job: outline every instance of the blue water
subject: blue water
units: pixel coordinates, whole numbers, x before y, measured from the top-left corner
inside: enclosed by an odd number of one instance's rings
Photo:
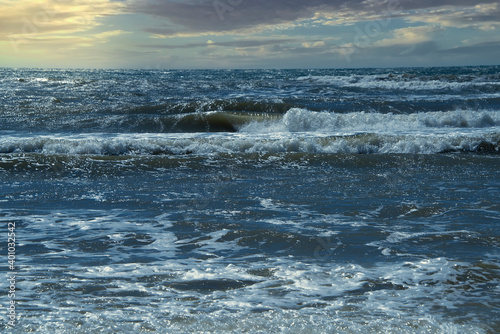
[[[16,225],[16,322],[9,326],[8,266],[7,249],[3,249],[1,268],[7,274],[1,282],[2,332],[79,333],[153,332],[166,333],[492,333],[500,332],[500,218],[500,67],[332,70],[174,71],[0,69],[0,218],[6,245],[9,222]]]

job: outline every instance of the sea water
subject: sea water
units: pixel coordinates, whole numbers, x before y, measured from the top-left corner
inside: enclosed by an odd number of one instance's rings
[[[223,70],[217,71],[0,69],[0,224],[2,239],[1,332],[80,333],[156,332],[163,333],[491,333],[500,332],[500,67],[361,69],[355,70]],[[15,273],[15,296],[9,294],[9,278]],[[16,235],[14,248],[8,246],[8,233]],[[15,305],[15,321],[9,318],[11,302]]]

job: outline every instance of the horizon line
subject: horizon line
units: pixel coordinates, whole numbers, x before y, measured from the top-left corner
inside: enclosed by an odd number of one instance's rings
[[[30,70],[56,70],[60,71],[65,70],[111,70],[122,71],[126,70],[149,71],[230,71],[263,71],[267,70],[272,71],[277,71],[281,70],[285,71],[294,70],[349,70],[372,69],[401,69],[424,68],[456,68],[479,67],[495,67],[500,66],[500,63],[496,64],[466,65],[432,65],[426,66],[422,65],[412,66],[393,66],[395,67],[387,66],[371,66],[349,67],[301,67],[279,68],[201,68],[149,68],[145,67],[116,68],[97,67],[93,68],[89,67],[31,67],[21,66],[17,67],[13,66],[0,66],[0,69],[10,69],[15,70],[19,69]]]

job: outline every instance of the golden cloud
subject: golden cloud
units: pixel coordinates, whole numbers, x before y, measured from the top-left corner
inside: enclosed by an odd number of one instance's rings
[[[109,0],[88,0],[84,1],[64,0],[0,0],[0,41],[10,41],[14,49],[19,49],[22,45],[61,39],[67,38],[76,33],[88,31],[100,25],[99,19],[106,16],[120,14],[123,7],[122,3],[113,2]],[[96,35],[96,39],[102,39],[103,36]],[[117,35],[116,30],[110,35]],[[103,37],[109,37],[109,34]]]
[[[421,26],[419,27],[412,27],[397,29],[393,31],[393,38],[380,40],[374,43],[374,46],[384,47],[388,46],[397,45],[414,45],[420,43],[426,42],[432,40],[431,34],[436,31],[436,28],[429,26]]]
[[[324,41],[317,41],[313,42],[302,42],[302,46],[305,48],[320,48],[325,46],[326,45]]]

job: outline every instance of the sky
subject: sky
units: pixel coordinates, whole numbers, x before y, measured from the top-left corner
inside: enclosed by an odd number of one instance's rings
[[[498,1],[440,0],[222,0],[0,0],[0,67],[77,68],[205,69],[220,68],[348,68],[371,67],[498,65],[500,57],[500,6]]]

